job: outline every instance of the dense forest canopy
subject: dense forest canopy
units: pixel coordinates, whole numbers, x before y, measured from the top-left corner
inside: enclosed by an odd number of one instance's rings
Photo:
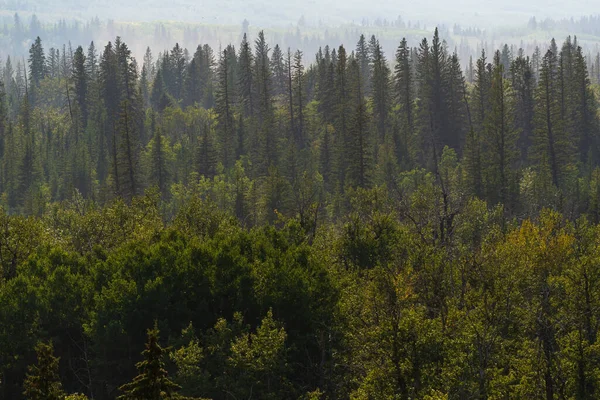
[[[47,46],[43,38],[16,24],[4,30],[14,45],[3,62],[0,89],[0,395],[4,399],[466,399],[592,399],[600,397],[600,130],[598,106],[600,56],[574,35],[524,48],[503,43],[464,59],[437,30],[413,40],[396,36],[394,50],[386,52],[378,36],[357,34],[352,45],[322,42],[314,54],[270,41],[262,30],[250,35],[246,25],[238,41],[219,45],[170,43],[168,50],[148,48],[137,58],[124,39]],[[9,56],[26,42],[27,57]],[[454,26],[459,35],[481,34]],[[529,29],[538,30],[537,21],[529,20]]]

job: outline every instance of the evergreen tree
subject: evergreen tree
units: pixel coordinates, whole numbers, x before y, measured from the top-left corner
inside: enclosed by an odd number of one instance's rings
[[[86,61],[83,49],[80,45],[75,51],[73,63],[73,77],[75,93],[75,98],[81,117],[80,117],[84,128],[86,126],[88,118],[88,78],[85,65]]]
[[[37,356],[37,364],[29,366],[27,375],[23,384],[24,388],[23,394],[27,400],[60,400],[64,399],[65,395],[63,391],[58,372],[59,363],[59,359],[55,357],[52,343],[47,343],[39,342],[35,348]]]
[[[198,173],[202,176],[211,179],[216,175],[217,160],[213,136],[210,128],[207,124],[203,129],[199,138],[199,142],[197,148],[196,161],[198,169]]]
[[[263,31],[260,31],[258,37],[255,42],[255,55],[254,59],[255,63],[257,110],[257,118],[258,128],[255,152],[256,156],[255,160],[260,164],[255,166],[260,173],[265,173],[270,165],[277,165],[277,141],[274,128],[274,113],[271,95],[271,91],[272,81],[269,54],[270,50],[265,38]]]
[[[357,44],[355,53],[359,64],[360,72],[361,76],[363,77],[361,91],[365,97],[370,94],[371,86],[370,88],[371,74],[372,73],[371,66],[371,60],[372,50],[366,40],[364,34],[361,35]],[[371,40],[375,40],[374,35]]]
[[[394,74],[394,85],[396,101],[400,108],[400,118],[399,137],[396,146],[397,158],[403,165],[407,166],[411,164],[411,151],[414,134],[414,92],[413,71],[411,70],[410,51],[407,40],[403,38],[396,52],[396,62]]]
[[[170,69],[173,75],[172,85],[168,86],[170,90],[170,94],[177,100],[182,100],[184,91],[184,83],[186,78],[185,74],[186,70],[186,61],[184,55],[184,51],[177,42],[171,51],[170,56]]]
[[[217,71],[218,85],[217,84],[215,109],[217,116],[217,126],[219,138],[220,158],[226,168],[231,168],[239,155],[237,152],[234,107],[234,89],[230,77],[232,73],[230,63],[230,56],[229,52],[234,50],[227,47],[221,55]]]
[[[283,95],[286,91],[286,76],[283,53],[278,43],[274,48],[272,53],[271,60],[273,80],[273,92],[274,96],[279,96]]]
[[[534,150],[532,157],[538,164],[538,170],[549,173],[553,185],[560,188],[564,183],[567,166],[573,161],[572,141],[565,129],[565,124],[561,114],[561,103],[559,74],[557,56],[552,50],[548,50],[542,60],[539,83],[535,95],[536,102],[534,120],[535,127],[534,134]]]
[[[491,106],[484,122],[485,127],[483,140],[484,146],[482,157],[485,174],[485,180],[487,188],[487,197],[490,204],[502,203],[510,207],[511,203],[510,192],[513,181],[513,168],[516,157],[516,143],[517,135],[513,119],[514,111],[512,91],[508,82],[505,78],[504,67],[501,53],[497,51],[494,58],[494,65],[492,75],[490,95]]]
[[[373,145],[368,126],[369,119],[363,95],[361,91],[361,82],[360,69],[357,60],[353,58],[350,62],[348,70],[348,74],[351,84],[351,88],[349,92],[350,100],[354,111],[350,123],[349,133],[345,156],[348,161],[347,174],[347,181],[351,186],[365,188],[370,184],[371,177],[372,149]]]
[[[40,37],[38,36],[35,40],[31,47],[29,51],[29,77],[32,87],[39,87],[40,82],[45,78],[46,74],[46,60]]]
[[[378,40],[374,40],[371,49],[372,71],[372,80],[371,84],[372,88],[373,112],[378,134],[378,141],[382,142],[386,134],[390,104],[390,71],[384,54]]]
[[[299,149],[304,149],[307,145],[308,140],[305,136],[304,119],[305,85],[305,78],[304,67],[302,63],[302,52],[298,49],[294,55],[294,63],[292,67],[293,91],[295,100],[293,106],[296,110],[296,115],[297,115],[295,127],[295,135],[296,143]]]
[[[162,348],[159,343],[159,331],[156,326],[148,331],[148,339],[145,346],[145,350],[142,353],[144,359],[136,364],[139,373],[131,382],[121,386],[119,390],[124,393],[116,398],[119,400],[157,400],[177,398],[177,391],[181,388],[169,379],[167,371],[165,369],[164,357],[165,353],[168,349]]]
[[[535,79],[531,61],[529,58],[520,54],[513,62],[511,68],[511,74],[512,86],[515,98],[515,122],[516,130],[520,132],[518,143],[518,147],[520,150],[520,161],[521,165],[526,165],[528,158],[528,151],[531,145],[531,140],[533,136],[534,95]]]
[[[240,47],[239,64],[239,89],[238,91],[244,114],[247,117],[253,117],[255,110],[255,102],[254,98],[255,86],[252,67],[254,63],[252,53],[245,33]]]
[[[171,172],[169,166],[168,144],[163,136],[161,127],[155,123],[155,115],[153,112],[152,117],[152,121],[154,136],[149,144],[150,150],[149,184],[157,186],[163,200],[168,196],[169,184],[171,177]]]

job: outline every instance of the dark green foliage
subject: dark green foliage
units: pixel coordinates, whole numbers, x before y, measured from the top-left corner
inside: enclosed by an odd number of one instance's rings
[[[461,48],[442,40],[446,32],[441,29],[412,49],[413,36],[399,42],[393,73],[383,49],[388,39],[361,36],[355,52],[323,46],[311,64],[309,54],[267,43],[268,34],[244,35],[239,50],[227,44],[216,55],[208,45],[198,45],[192,54],[178,44],[154,58],[148,48],[140,65],[121,38],[105,45],[99,57],[94,46],[43,50],[39,39],[32,44],[29,66],[6,59],[0,93],[0,393],[3,398],[67,398],[65,393],[81,393],[98,400],[122,398],[301,399],[387,399],[598,398],[599,265],[600,165],[597,83],[587,72],[594,64],[574,38],[559,46],[552,42],[545,56],[502,45],[489,63],[484,52],[462,72]],[[38,348],[38,364],[27,371],[36,343],[54,343],[60,364],[46,344]],[[185,44],[199,35],[186,28]],[[136,372],[135,360],[148,343]]]
[[[37,363],[29,367],[27,375],[24,382],[24,395],[26,400],[60,400],[64,398],[64,394],[58,372],[58,367],[59,359],[54,356],[54,349],[51,342],[48,344],[41,342],[36,345]]]
[[[134,378],[132,382],[123,385],[118,389],[124,393],[116,398],[119,400],[156,400],[178,398],[176,394],[180,387],[169,379],[167,371],[165,369],[165,363],[163,359],[168,350],[161,347],[159,343],[159,330],[156,326],[152,329],[148,329],[148,338],[142,355],[145,359],[136,364],[139,374]]]

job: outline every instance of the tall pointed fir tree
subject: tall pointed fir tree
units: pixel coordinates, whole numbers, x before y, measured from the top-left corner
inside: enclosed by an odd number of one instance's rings
[[[76,50],[74,54],[72,79],[74,84],[74,98],[77,103],[78,110],[79,110],[80,119],[83,129],[87,125],[88,115],[88,78],[86,68],[86,59],[82,48],[80,45]]]
[[[378,40],[374,39],[371,49],[371,68],[372,72],[371,91],[373,106],[373,112],[378,135],[378,142],[381,143],[385,138],[388,126],[388,120],[390,104],[390,71],[382,48]]]
[[[198,143],[196,149],[196,159],[197,171],[199,175],[211,179],[216,175],[217,160],[217,156],[214,144],[214,140],[213,133],[209,124],[207,123],[203,128],[198,139]]]
[[[272,81],[269,55],[270,50],[265,38],[263,31],[260,31],[258,37],[255,42],[255,55],[254,60],[255,64],[257,109],[257,124],[258,129],[256,133],[255,153],[256,169],[260,175],[265,175],[269,167],[277,165],[277,139],[274,127],[274,112],[271,95],[271,91]]]
[[[406,38],[403,38],[396,52],[396,63],[394,71],[394,91],[396,102],[399,107],[399,125],[396,140],[396,152],[398,161],[400,165],[407,169],[412,165],[412,150],[414,138],[414,91],[413,72],[411,68],[410,51]]]
[[[369,186],[371,182],[371,174],[373,158],[372,153],[373,144],[369,128],[369,117],[363,94],[361,90],[362,85],[359,65],[357,59],[353,58],[349,62],[348,75],[350,88],[349,95],[353,110],[348,133],[348,140],[346,144],[345,156],[348,161],[347,170],[347,182],[350,186],[364,188]]]
[[[357,44],[355,53],[359,66],[361,76],[363,77],[361,91],[364,96],[369,96],[371,88],[370,86],[371,74],[371,50],[364,34],[361,34],[359,40]]]
[[[115,171],[118,175],[119,187],[115,186],[118,195],[126,200],[130,201],[135,196],[141,193],[142,186],[140,176],[139,156],[140,136],[143,126],[141,107],[141,98],[137,84],[137,67],[125,42],[116,41],[116,53],[121,94],[118,123],[118,144],[116,158],[117,165]]]
[[[293,107],[296,111],[295,137],[298,148],[303,150],[308,144],[308,139],[305,135],[304,106],[305,100],[305,78],[306,80],[302,58],[302,52],[298,49],[294,54],[294,62],[292,68],[293,92]]]
[[[225,168],[231,168],[234,164],[239,154],[236,154],[237,146],[234,108],[235,88],[232,84],[230,77],[231,73],[230,58],[229,52],[233,50],[228,47],[222,53],[220,57],[217,72],[217,77],[218,81],[216,90],[215,107],[217,122],[218,138],[220,159],[221,159]]]
[[[144,359],[136,364],[139,373],[131,382],[121,386],[119,389],[123,394],[117,397],[118,400],[156,400],[173,399],[178,398],[177,392],[181,388],[169,379],[165,366],[164,358],[168,349],[161,347],[159,343],[159,331],[156,326],[148,331],[148,338],[142,355]]]
[[[278,43],[274,48],[272,53],[271,60],[273,80],[273,96],[280,96],[286,94],[286,77],[284,61],[284,56],[282,51]]]
[[[153,111],[151,118],[151,123],[154,135],[148,146],[150,147],[150,155],[148,175],[148,183],[151,185],[155,185],[159,190],[162,199],[167,199],[169,192],[169,185],[171,178],[171,173],[169,159],[169,145],[166,139],[163,135],[161,126],[156,121],[156,115]]]
[[[245,33],[240,47],[239,62],[239,88],[238,92],[240,97],[243,112],[245,117],[253,117],[255,110],[255,86],[253,72],[254,59],[252,53],[246,34]]]
[[[552,184],[556,187],[561,188],[565,182],[568,167],[574,160],[574,152],[572,138],[565,128],[564,120],[561,115],[561,103],[558,62],[556,53],[549,49],[544,56],[541,64],[539,82],[535,93],[534,136],[534,149],[531,156],[537,164],[538,170],[541,174],[547,173],[551,178]]]
[[[494,61],[491,81],[490,100],[490,109],[484,122],[483,151],[482,156],[487,197],[489,204],[503,203],[510,209],[514,204],[511,197],[514,187],[515,178],[513,173],[517,154],[516,147],[517,135],[514,122],[514,98],[509,82],[505,78],[504,65],[501,54],[498,50],[494,57]]]
[[[35,347],[37,358],[37,363],[28,367],[28,371],[23,384],[23,394],[26,400],[63,400],[65,396],[59,376],[59,359],[55,357],[52,343],[47,343],[40,342]]]
[[[345,177],[348,166],[348,160],[345,150],[349,141],[349,131],[351,124],[352,105],[348,85],[347,60],[346,52],[343,46],[340,46],[337,53],[337,57],[334,86],[335,96],[335,101],[333,109],[335,133],[334,140],[335,156],[334,154],[335,164],[335,180],[337,187],[336,189],[341,192],[344,190],[345,182]]]
[[[518,145],[520,165],[523,166],[527,165],[529,157],[528,153],[530,148],[533,134],[534,96],[535,78],[532,66],[531,60],[520,53],[513,61],[511,67],[511,78],[515,99],[515,124],[516,128],[519,133]]]

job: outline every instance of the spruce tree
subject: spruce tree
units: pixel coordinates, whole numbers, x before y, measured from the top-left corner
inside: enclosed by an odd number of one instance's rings
[[[254,59],[255,65],[254,69],[256,76],[257,118],[258,128],[255,152],[257,164],[257,171],[262,174],[266,173],[270,165],[277,165],[277,141],[274,126],[274,112],[271,95],[272,80],[269,53],[270,49],[266,41],[263,31],[260,31],[258,37],[255,42],[255,55]]]
[[[554,186],[560,188],[564,182],[567,165],[573,162],[573,143],[569,134],[565,129],[565,122],[561,115],[561,104],[559,72],[557,56],[550,48],[542,59],[539,82],[536,90],[535,97],[536,102],[534,120],[535,127],[534,134],[534,150],[532,156],[533,160],[538,163],[538,170],[542,173],[548,172]]]
[[[168,349],[161,347],[159,343],[159,331],[156,326],[148,331],[148,339],[145,346],[145,350],[142,353],[144,359],[136,364],[139,373],[131,382],[121,386],[119,389],[123,394],[117,397],[118,400],[158,400],[178,398],[177,391],[181,388],[169,379],[164,360],[165,353]]]
[[[521,165],[526,165],[528,160],[528,154],[533,134],[534,97],[535,77],[530,58],[520,54],[514,60],[511,66],[511,74],[512,86],[515,98],[515,104],[514,108],[515,114],[515,124],[516,130],[520,132],[519,136],[518,145],[520,152],[519,156]]]
[[[86,62],[85,56],[83,52],[83,49],[80,45],[75,51],[73,63],[73,76],[72,78],[74,83],[75,99],[79,110],[82,126],[85,127],[87,123],[88,117],[88,78],[85,64]]]
[[[359,40],[357,44],[355,53],[359,66],[361,76],[363,77],[361,91],[363,95],[368,96],[371,89],[370,85],[371,77],[371,59],[372,49],[370,49],[364,34],[361,34]]]
[[[286,75],[284,61],[284,56],[282,51],[278,43],[274,48],[272,53],[271,60],[273,80],[273,96],[280,96],[286,93]]]
[[[151,150],[150,153],[149,178],[149,184],[157,186],[163,199],[167,198],[171,175],[168,162],[168,156],[167,152],[168,148],[168,144],[165,139],[162,133],[162,129],[155,121],[156,117],[154,113],[152,115],[152,124],[154,132],[154,136],[149,144]]]
[[[26,400],[63,400],[66,394],[63,392],[58,371],[59,363],[59,359],[53,355],[53,343],[47,343],[39,342],[35,348],[37,356],[37,364],[30,365],[23,385],[24,389],[23,394]]]
[[[504,66],[501,53],[497,51],[494,58],[494,65],[492,75],[490,95],[490,109],[484,122],[483,154],[482,158],[485,172],[485,179],[487,190],[487,197],[490,204],[502,203],[510,207],[510,192],[513,181],[513,169],[516,156],[516,146],[517,134],[513,120],[514,112],[513,94],[508,81],[505,79]]]
[[[40,37],[38,36],[35,40],[31,47],[29,51],[29,77],[32,87],[38,87],[41,81],[45,78],[46,74],[46,61],[45,56]]]
[[[372,75],[372,80],[371,84],[373,104],[373,112],[378,134],[378,141],[383,142],[387,129],[390,104],[390,71],[384,54],[378,40],[375,39],[371,47]]]
[[[396,146],[396,150],[398,161],[405,166],[411,165],[411,150],[414,137],[414,91],[413,72],[411,68],[410,51],[407,40],[403,38],[396,52],[396,63],[394,73],[394,91],[396,102],[399,106],[400,110],[400,118],[399,135]]]
[[[294,63],[292,67],[293,89],[294,97],[293,106],[296,110],[296,117],[295,135],[296,143],[299,149],[304,149],[307,145],[308,140],[305,136],[304,119],[305,85],[305,78],[304,67],[302,63],[302,52],[298,49],[294,55]]]
[[[203,127],[200,137],[198,139],[196,158],[197,170],[200,175],[205,177],[211,179],[216,175],[217,157],[216,151],[215,149],[213,135],[208,124]]]
[[[348,69],[348,74],[350,85],[349,95],[352,106],[353,113],[351,118],[345,152],[345,156],[348,161],[347,172],[347,183],[352,186],[364,188],[369,186],[371,178],[372,149],[373,145],[368,125],[369,118],[362,90],[360,70],[357,60],[353,58],[350,62]]]
[[[232,167],[237,158],[236,149],[235,119],[233,102],[234,98],[234,88],[230,79],[231,72],[229,51],[233,51],[227,47],[223,52],[220,57],[217,73],[218,85],[217,83],[215,109],[217,117],[217,126],[219,138],[219,143],[220,157],[226,169]]]
[[[247,117],[253,117],[255,110],[255,86],[253,74],[253,64],[254,64],[252,52],[245,33],[240,47],[239,62],[239,89],[238,91],[244,114]]]

